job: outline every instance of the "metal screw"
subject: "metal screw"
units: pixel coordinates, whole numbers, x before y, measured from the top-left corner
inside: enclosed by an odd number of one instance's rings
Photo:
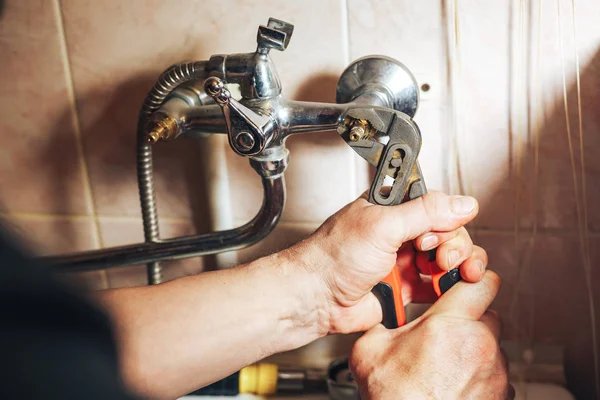
[[[253,148],[255,144],[255,140],[252,134],[246,131],[242,131],[235,137],[236,144],[240,150],[244,151],[248,151],[252,149]]]
[[[210,77],[205,81],[204,86],[205,92],[214,99],[216,103],[222,106],[228,105],[231,96],[230,93],[225,86],[224,82],[218,78],[214,77]]]
[[[356,126],[352,127],[349,133],[349,139],[354,142],[355,142],[361,139],[365,133],[365,129],[361,126]]]
[[[402,159],[400,158],[393,158],[390,163],[392,167],[396,168],[400,167],[402,163]]]
[[[223,90],[224,89],[224,85],[223,81],[215,77],[211,77],[207,79],[206,80],[204,86],[205,92],[209,95],[215,97],[213,96],[218,96]]]
[[[390,165],[395,168],[397,168],[401,166],[403,159],[403,152],[401,151],[395,150],[390,161]]]

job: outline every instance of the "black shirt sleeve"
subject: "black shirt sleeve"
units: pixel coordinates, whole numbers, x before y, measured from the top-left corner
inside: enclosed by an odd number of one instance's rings
[[[39,265],[12,241],[0,225],[0,399],[91,399],[132,399],[125,389],[120,379],[116,348],[110,322],[100,309],[89,303],[73,289],[58,281],[47,267]]]

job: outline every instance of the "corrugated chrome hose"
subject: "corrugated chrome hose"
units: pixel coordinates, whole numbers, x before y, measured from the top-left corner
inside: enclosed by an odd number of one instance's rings
[[[150,116],[159,108],[170,93],[178,86],[189,81],[206,78],[205,62],[199,61],[176,64],[167,69],[160,77],[144,101],[140,111],[137,130],[137,172],[145,241],[150,242],[156,242],[160,240],[159,233],[158,218],[154,187],[152,160],[152,146],[146,139],[146,129]],[[159,284],[162,280],[162,270],[158,261],[147,264],[148,284]]]

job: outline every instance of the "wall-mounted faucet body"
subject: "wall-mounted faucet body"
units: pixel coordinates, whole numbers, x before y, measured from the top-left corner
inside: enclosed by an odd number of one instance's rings
[[[258,242],[271,232],[281,216],[285,200],[284,172],[288,164],[289,152],[285,145],[286,138],[293,134],[337,130],[345,141],[375,167],[388,139],[384,132],[382,119],[401,117],[410,122],[418,107],[418,86],[412,74],[399,62],[383,56],[365,57],[354,62],[344,71],[337,85],[336,104],[294,101],[283,98],[281,84],[273,62],[269,54],[271,49],[286,50],[293,32],[293,25],[271,18],[268,25],[258,27],[257,50],[252,53],[212,56],[209,60],[182,63],[172,66],[162,74],[142,105],[138,123],[138,180],[144,225],[145,243],[45,258],[62,271],[81,271],[147,263],[149,284],[161,283],[160,260],[201,256],[240,249]],[[231,148],[238,154],[249,158],[252,166],[262,179],[264,191],[263,205],[255,218],[239,228],[200,235],[161,240],[158,231],[158,218],[154,196],[152,169],[152,145],[163,140],[172,140],[180,136],[200,139],[213,134],[227,134]],[[233,98],[228,89],[229,84],[239,84],[241,96],[239,100]],[[420,147],[420,134],[415,124],[410,133]]]

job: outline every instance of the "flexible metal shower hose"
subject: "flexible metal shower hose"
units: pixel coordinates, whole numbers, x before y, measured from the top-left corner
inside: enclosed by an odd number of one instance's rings
[[[156,242],[160,240],[159,235],[158,217],[154,189],[152,158],[152,145],[146,140],[146,128],[150,117],[162,104],[168,95],[178,86],[189,81],[206,78],[205,62],[197,61],[177,64],[172,66],[162,73],[157,82],[151,90],[144,101],[140,111],[137,130],[137,172],[145,241],[150,242]],[[155,284],[162,283],[162,270],[159,262],[152,262],[147,265],[148,284]]]

